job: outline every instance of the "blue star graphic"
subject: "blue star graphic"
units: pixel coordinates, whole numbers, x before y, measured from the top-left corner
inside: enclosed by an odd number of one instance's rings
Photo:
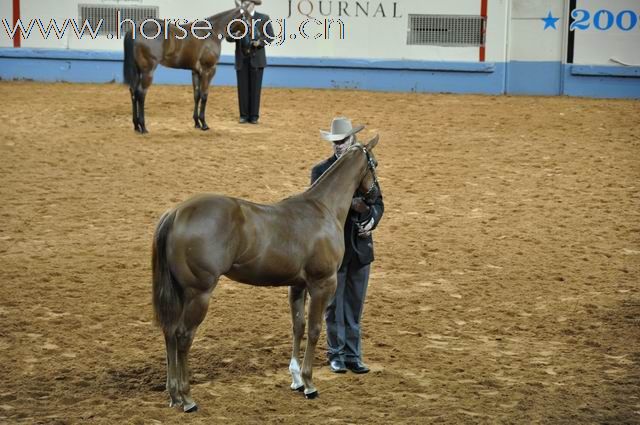
[[[544,29],[545,30],[550,27],[557,30],[556,25],[557,21],[561,18],[554,18],[550,10],[546,18],[541,18],[541,20],[543,20],[545,24]]]

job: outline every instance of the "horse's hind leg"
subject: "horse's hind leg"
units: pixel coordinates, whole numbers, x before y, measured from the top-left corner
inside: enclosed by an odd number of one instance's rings
[[[136,97],[138,101],[137,107],[138,111],[138,121],[140,130],[139,131],[143,134],[148,133],[145,122],[145,101],[147,92],[152,82],[153,78],[153,71],[145,72],[141,74],[140,82],[136,88]]]
[[[304,287],[289,287],[289,301],[291,309],[292,322],[293,326],[293,344],[292,355],[289,367],[292,379],[291,389],[295,391],[301,391],[305,388],[301,376],[301,371],[299,363],[299,357],[301,341],[304,334],[305,326],[305,312],[306,290]]]
[[[170,397],[170,407],[178,405],[182,405],[182,398],[179,392],[179,380],[180,378],[177,366],[178,359],[177,342],[175,331],[169,331],[165,330],[164,332],[167,356],[167,378],[166,387]]]
[[[200,100],[200,80],[201,78],[199,73],[195,71],[192,71],[192,81],[194,96],[194,108],[193,117],[195,124],[195,128],[201,128],[198,112],[198,108]]]
[[[130,88],[131,97],[132,103],[132,119],[134,127],[135,132],[140,132],[138,117],[138,102],[135,88]]]
[[[322,325],[323,315],[329,300],[335,292],[337,282],[335,274],[326,280],[316,282],[308,283],[308,289],[310,297],[308,316],[308,335],[302,370],[302,378],[305,387],[304,392],[306,398],[312,399],[318,396],[318,392],[313,383],[312,378],[312,369],[316,346],[322,329]]]
[[[207,311],[212,290],[215,286],[215,282],[208,291],[200,291],[193,289],[187,292],[188,295],[185,300],[184,304],[182,320],[176,332],[177,346],[177,365],[180,377],[179,384],[179,391],[183,404],[184,411],[189,413],[197,411],[197,405],[191,395],[190,388],[188,362],[188,356],[195,334],[197,328],[205,318]]]

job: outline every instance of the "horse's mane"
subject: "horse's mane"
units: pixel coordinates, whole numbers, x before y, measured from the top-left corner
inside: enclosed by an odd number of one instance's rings
[[[336,168],[340,163],[344,161],[348,153],[355,150],[362,149],[363,145],[357,142],[355,144],[348,148],[346,152],[324,172],[304,193],[308,192],[314,188],[327,178],[327,175],[329,175],[332,169]]]
[[[225,20],[230,17],[227,15],[231,15],[239,10],[238,6],[235,8],[223,11],[217,14],[211,16],[206,19],[211,23],[214,28],[214,30],[218,30],[215,26],[218,22],[219,21]],[[230,18],[229,21],[231,20]]]

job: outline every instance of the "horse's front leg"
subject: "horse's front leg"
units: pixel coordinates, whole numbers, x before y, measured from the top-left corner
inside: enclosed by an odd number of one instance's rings
[[[201,129],[205,131],[210,129],[207,124],[205,120],[206,107],[208,99],[208,95],[210,83],[214,76],[216,71],[216,67],[215,66],[205,71],[204,70],[200,79],[200,99],[199,120],[201,124]]]
[[[302,378],[305,387],[304,392],[306,398],[311,399],[318,397],[318,392],[313,383],[312,376],[312,370],[315,350],[322,328],[322,322],[324,313],[327,305],[331,297],[335,293],[337,282],[337,278],[335,274],[329,278],[321,281],[307,283],[310,299],[308,317],[308,335],[302,370]]]
[[[306,287],[289,287],[289,304],[290,302],[293,330],[293,344],[292,355],[289,367],[292,379],[291,389],[295,391],[303,391],[304,385],[301,375],[301,370],[299,362],[300,347],[305,328],[305,311],[306,291]]]

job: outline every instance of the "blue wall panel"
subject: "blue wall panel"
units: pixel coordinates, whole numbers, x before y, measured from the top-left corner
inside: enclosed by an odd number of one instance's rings
[[[564,65],[564,94],[571,96],[606,98],[631,98],[640,99],[640,67],[585,67],[574,65]]]
[[[385,91],[457,93],[545,95],[561,95],[615,98],[640,98],[640,67],[611,67],[575,65],[564,65],[558,62],[526,62],[494,63],[458,62],[380,61],[352,59],[311,59],[278,57],[270,58],[263,85],[271,87],[354,89]],[[122,52],[96,52],[61,50],[14,49],[0,49],[0,79],[30,79],[40,81],[92,82],[102,83],[122,81]],[[191,84],[191,73],[187,70],[178,70],[159,67],[154,77],[154,82],[160,84]],[[215,85],[236,85],[232,56],[222,56],[214,82]]]
[[[506,92],[509,94],[534,95],[560,95],[562,92],[562,64],[558,62],[527,62],[513,61],[507,64]]]

